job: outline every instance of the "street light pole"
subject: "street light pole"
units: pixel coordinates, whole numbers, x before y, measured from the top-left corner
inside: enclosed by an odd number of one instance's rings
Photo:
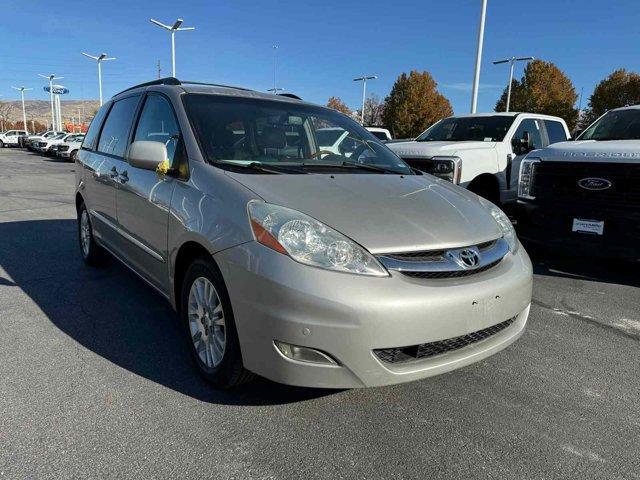
[[[273,86],[274,94],[278,93],[277,92],[277,51],[279,47],[279,46],[274,44],[273,46],[274,54],[274,63],[273,82]]]
[[[478,35],[477,50],[473,85],[472,92],[471,113],[476,113],[480,73],[483,45],[485,22],[486,16],[487,0],[482,0],[480,20]]]
[[[529,61],[534,60],[534,57],[528,56],[530,57],[513,57],[492,62],[494,65],[508,63],[510,64],[509,80],[508,84],[507,95],[506,107],[505,111],[509,113],[513,76],[515,63],[519,61]]]
[[[106,53],[103,53],[97,56],[91,55],[81,51],[81,54],[97,62],[98,69],[99,91],[99,98],[100,106],[104,105],[103,104],[102,83],[101,65],[102,61],[106,61],[115,60],[117,57],[108,57]]]
[[[49,89],[51,106],[52,128],[53,130],[57,131],[56,123],[56,118],[54,106],[53,80],[57,79],[61,79],[65,77],[57,77],[53,74],[47,75],[37,74],[41,77],[49,80]]]
[[[379,78],[375,75],[371,76],[364,76],[352,79],[354,80],[352,81],[362,81],[362,101],[361,120],[361,124],[364,125],[365,104],[366,94],[366,84],[367,80],[371,80]]]
[[[12,88],[21,92],[22,109],[23,121],[23,125],[24,129],[28,134],[28,128],[26,120],[26,112],[25,107],[24,92],[30,90],[32,90],[32,88],[25,88],[24,86],[20,87],[13,87],[12,85]]]
[[[171,46],[172,68],[172,76],[176,78],[175,52],[175,32],[180,31],[195,30],[195,27],[184,27],[180,28],[184,20],[179,17],[172,26],[166,25],[154,19],[149,19],[152,23],[160,27],[165,29],[171,33]]]

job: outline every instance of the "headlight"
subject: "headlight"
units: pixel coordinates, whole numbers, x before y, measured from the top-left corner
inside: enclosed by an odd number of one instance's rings
[[[519,244],[516,233],[510,220],[506,214],[498,207],[491,202],[484,199],[480,198],[482,205],[489,210],[489,211],[498,225],[506,242],[508,243],[511,253],[516,253]]]
[[[436,156],[430,159],[430,169],[428,166],[425,171],[430,174],[449,181],[455,184],[459,184],[461,176],[461,158],[454,156]]]
[[[252,201],[247,205],[251,226],[256,240],[264,245],[290,257],[299,263],[335,271],[374,276],[388,276],[388,273],[369,252],[345,236],[320,222],[300,212],[288,208],[259,201]]]
[[[533,192],[533,181],[535,166],[541,160],[533,158],[524,158],[521,163],[519,173],[518,196],[525,199],[534,199]]]

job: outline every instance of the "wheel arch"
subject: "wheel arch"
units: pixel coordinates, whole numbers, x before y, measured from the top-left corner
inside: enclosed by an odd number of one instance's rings
[[[195,240],[186,240],[178,249],[175,255],[175,259],[172,264],[173,302],[175,309],[179,312],[182,286],[186,273],[190,264],[198,258],[203,257],[210,261],[214,267],[219,270],[219,268],[210,251],[201,243]]]
[[[482,173],[474,178],[468,185],[467,189],[477,194],[483,193],[490,196],[489,200],[497,204],[500,202],[500,183],[496,175],[489,173]]]

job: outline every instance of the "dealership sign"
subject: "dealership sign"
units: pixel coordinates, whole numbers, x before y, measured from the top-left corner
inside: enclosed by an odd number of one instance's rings
[[[52,89],[48,86],[43,87],[44,91],[52,93],[58,95],[64,94],[68,94],[70,90],[63,86],[59,85],[53,85]]]

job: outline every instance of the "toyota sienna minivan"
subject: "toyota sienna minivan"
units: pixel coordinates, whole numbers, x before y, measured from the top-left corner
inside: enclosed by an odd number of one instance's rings
[[[112,97],[96,114],[77,156],[76,197],[80,251],[87,265],[101,265],[108,251],[167,299],[178,312],[196,366],[205,377],[219,387],[235,386],[256,374],[290,385],[339,388],[387,385],[429,377],[479,361],[512,344],[524,331],[531,303],[532,268],[508,218],[498,207],[447,181],[415,171],[356,122],[338,112],[289,96],[265,94],[240,88],[182,82],[169,77],[137,86]],[[332,128],[348,131],[350,151],[323,150],[318,143],[318,131]]]

